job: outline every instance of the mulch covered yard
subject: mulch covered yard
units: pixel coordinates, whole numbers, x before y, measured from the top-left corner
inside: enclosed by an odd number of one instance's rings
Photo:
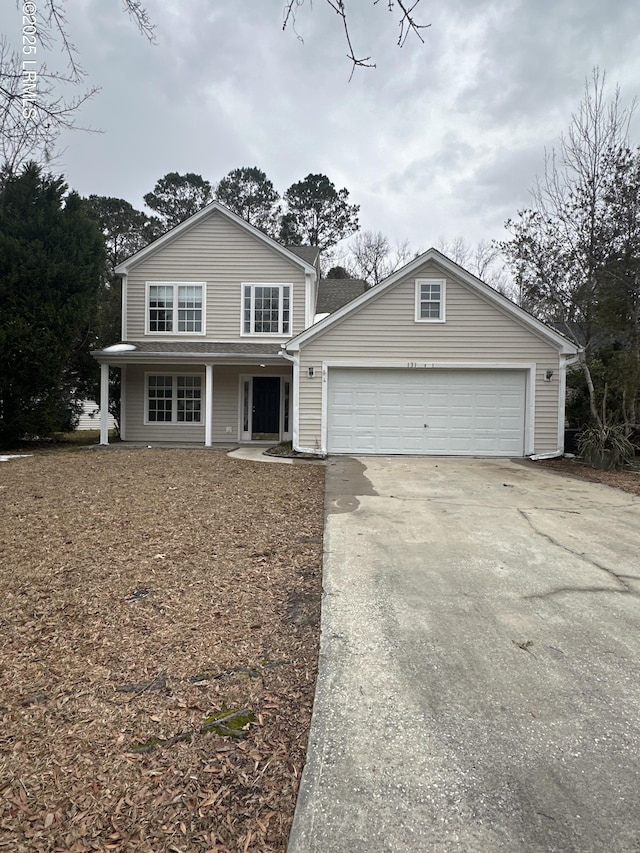
[[[285,851],[305,754],[317,668],[324,468],[316,465],[278,465],[234,460],[217,450],[58,451],[0,464],[0,851]]]

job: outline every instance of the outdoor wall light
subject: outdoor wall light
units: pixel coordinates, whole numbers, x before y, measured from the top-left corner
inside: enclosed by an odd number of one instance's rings
[[[553,376],[554,372],[551,368],[546,371],[545,377],[545,381],[551,381],[551,380]]]
[[[308,369],[308,374],[309,378],[313,378],[315,374],[315,370],[313,366],[309,366]]]

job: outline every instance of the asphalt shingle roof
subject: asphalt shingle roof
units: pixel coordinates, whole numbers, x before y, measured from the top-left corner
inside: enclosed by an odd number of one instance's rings
[[[316,308],[316,314],[323,313],[332,313],[365,292],[367,286],[365,280],[355,279],[320,279]]]
[[[292,253],[296,255],[306,262],[312,265],[316,264],[319,254],[319,248],[315,246],[298,246],[286,245],[285,248]]]

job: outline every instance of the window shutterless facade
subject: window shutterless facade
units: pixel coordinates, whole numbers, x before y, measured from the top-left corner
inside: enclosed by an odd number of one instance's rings
[[[417,279],[415,283],[415,318],[416,322],[445,322],[445,289],[446,283],[444,279]]]
[[[187,282],[183,283],[161,282],[147,282],[147,326],[146,330],[148,334],[190,334],[199,335],[205,333],[205,283]]]
[[[247,283],[242,285],[242,335],[291,335],[291,284],[269,284]]]
[[[201,376],[192,374],[188,375],[147,375],[146,414],[146,423],[165,423],[169,424],[186,423],[199,424],[203,422],[202,406],[203,394],[203,382]]]

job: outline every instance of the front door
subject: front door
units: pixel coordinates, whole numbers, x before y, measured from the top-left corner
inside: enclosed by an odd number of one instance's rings
[[[280,440],[280,395],[281,381],[280,377],[267,377],[253,377],[252,412],[252,440]]]

